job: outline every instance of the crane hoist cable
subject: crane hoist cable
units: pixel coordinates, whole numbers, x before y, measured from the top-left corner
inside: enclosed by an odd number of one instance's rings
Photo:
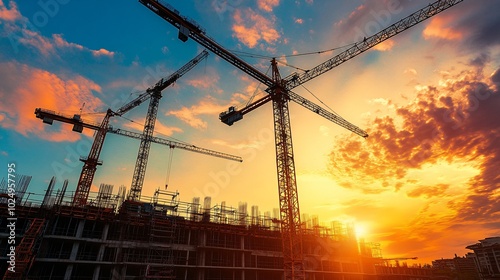
[[[242,56],[247,57],[262,59],[264,59],[268,60],[273,58],[274,57],[264,55],[256,54],[248,52],[241,51],[235,50],[227,50],[237,56],[242,57]]]
[[[245,105],[245,107],[249,105],[253,100],[257,94],[261,85],[263,84],[261,83],[259,83],[254,92],[248,101]],[[265,74],[268,75],[269,72],[271,68],[271,64],[268,68],[268,69]]]
[[[169,157],[167,164],[167,169],[166,174],[165,183],[164,185],[166,190],[168,188],[170,177],[172,165],[174,149],[174,147],[170,146],[169,149],[169,154],[168,159]]]
[[[279,57],[294,57],[310,55],[314,55],[321,54],[334,51],[348,48],[356,44],[357,43],[352,43],[329,49],[323,50],[292,54],[282,55]],[[270,56],[258,54],[247,52],[235,50],[228,50],[232,53],[238,56],[242,56],[247,57],[262,59],[272,59],[273,57],[274,56]]]
[[[336,112],[320,99],[311,91],[308,89],[302,84],[301,86],[307,91],[317,100],[322,104],[328,109],[330,110],[330,112],[338,116],[341,116]]]
[[[297,67],[292,65],[287,62],[286,62],[279,60],[275,60],[279,63],[285,66],[286,66],[296,69],[300,71],[306,72],[307,70]]]
[[[195,145],[192,144],[167,135],[155,129],[153,132],[159,135],[163,136],[168,139],[170,139],[179,143],[195,146]],[[141,127],[144,127],[144,125],[136,121],[129,118],[122,116],[118,116],[132,123]]]
[[[273,57],[260,55],[253,54],[246,52],[238,51],[234,50],[230,50],[230,52],[231,52],[238,56],[244,56],[256,58],[266,59],[270,59]],[[241,104],[234,106],[238,108],[240,107],[244,107],[245,107],[252,102],[257,95],[259,91],[259,89],[262,83],[259,83],[254,92],[247,102],[242,106],[243,103],[239,103]],[[271,65],[270,65],[267,70],[265,74],[268,75],[268,74],[271,69]],[[240,53],[240,55],[236,54],[239,53]]]

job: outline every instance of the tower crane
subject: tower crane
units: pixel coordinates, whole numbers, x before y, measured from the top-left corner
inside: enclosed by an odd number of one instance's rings
[[[148,159],[151,142],[153,136],[160,98],[162,97],[162,91],[173,83],[184,74],[190,70],[202,60],[208,56],[208,52],[205,50],[174,73],[165,79],[161,79],[155,86],[147,90],[150,94],[151,98],[146,117],[143,132],[143,137],[140,144],[134,171],[129,197],[128,199],[135,200],[139,200],[141,193],[145,175]]]
[[[146,164],[155,121],[162,90],[169,86],[199,63],[200,61],[208,56],[208,52],[205,50],[168,77],[161,80],[131,101],[115,111],[108,109],[104,118],[98,128],[88,156],[79,159],[84,162],[73,200],[74,206],[82,206],[86,204],[92,182],[98,165],[102,165],[102,161],[98,159],[103,146],[106,135],[109,129],[109,122],[111,117],[116,116],[121,116],[132,109],[138,106],[151,97],[151,100],[144,130],[144,137],[141,138],[141,144],[135,170],[138,169],[137,165],[141,165],[140,172],[142,176],[141,186],[144,178],[145,170],[142,171]],[[82,132],[84,123],[78,122],[80,115],[74,115],[73,131]],[[53,120],[49,115],[37,115],[42,112],[36,108],[35,114],[43,119],[44,123],[52,124]],[[136,186],[134,189],[134,197],[138,198],[140,191]],[[134,173],[134,178],[133,182],[140,178]]]
[[[58,113],[54,111],[41,108],[36,108],[35,111],[36,117],[41,119],[46,123],[52,124],[52,121],[56,120],[64,123],[73,124],[73,127],[86,128],[98,131],[101,129],[102,125],[81,119],[80,115],[76,115],[72,116]],[[239,162],[243,161],[241,157],[220,152],[211,150],[193,145],[176,141],[164,139],[164,138],[152,136],[148,139],[154,143],[167,146],[172,149],[177,148],[189,151],[235,161]],[[106,132],[140,140],[142,140],[146,137],[143,134],[122,129],[119,129],[109,126]],[[51,119],[51,122],[46,121]]]
[[[151,142],[167,146],[171,148],[177,148],[194,152],[239,162],[243,161],[241,157],[220,152],[198,147],[194,145],[153,136]],[[43,120],[50,119],[79,126],[97,131],[100,128],[100,124],[89,122],[78,117],[66,115],[42,108],[36,108],[35,111],[36,117]],[[115,134],[141,140],[144,138],[143,134],[122,129],[110,127],[109,126],[107,133]]]
[[[271,60],[272,72],[272,77],[268,76],[230,52],[208,36],[201,26],[192,20],[182,15],[175,9],[163,1],[155,0],[138,0],[144,5],[175,27],[179,29],[179,39],[185,42],[190,38],[257,80],[267,86],[267,95],[241,108],[230,107],[228,111],[222,113],[218,116],[222,122],[229,125],[242,119],[243,115],[271,101],[273,105],[276,157],[279,197],[284,267],[284,279],[305,279],[304,262],[302,248],[300,214],[297,189],[288,102],[293,101],[329,120],[363,137],[368,137],[366,132],[338,116],[333,114],[290,90],[328,71],[370,49],[380,43],[423,21],[457,4],[464,0],[438,0],[360,42],[321,64],[301,74],[295,73],[282,79],[275,59]]]

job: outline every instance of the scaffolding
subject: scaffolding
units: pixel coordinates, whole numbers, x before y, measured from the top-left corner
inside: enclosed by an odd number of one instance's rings
[[[3,280],[20,280],[25,279],[29,272],[32,265],[40,244],[40,241],[42,237],[45,219],[34,218],[29,227],[25,233],[20,243],[16,248],[15,253],[15,271],[7,271],[4,275]]]
[[[237,208],[228,206],[224,203],[212,204],[212,198],[194,198],[190,203],[179,200],[179,193],[158,189],[152,197],[143,196],[141,201],[126,200],[126,192],[123,186],[114,194],[111,185],[102,185],[97,193],[90,193],[87,205],[75,207],[72,203],[72,192],[66,190],[67,182],[63,183],[62,189],[53,193],[56,183],[49,184],[51,190],[42,195],[27,193],[24,200],[16,207],[19,229],[16,238],[24,235],[23,246],[19,245],[19,250],[26,252],[34,249],[30,259],[21,263],[30,268],[26,270],[31,279],[109,279],[200,279],[280,279],[283,273],[283,263],[279,211],[265,211],[263,216],[257,206],[252,206],[249,213],[246,203],[240,202]],[[304,251],[306,258],[306,269],[310,279],[320,280],[329,279],[371,279],[381,273],[392,273],[392,270],[373,267],[381,262],[376,259],[377,247],[369,243],[359,244],[354,234],[352,225],[334,222],[326,226],[320,223],[317,216],[304,216]],[[5,256],[0,256],[0,276],[6,273]],[[0,243],[0,250],[6,250],[5,243]],[[6,206],[1,204],[2,214],[6,213]],[[5,228],[0,237],[8,235]],[[43,218],[45,226],[39,226]]]
[[[174,242],[174,236],[176,229],[176,220],[178,205],[178,192],[172,192],[164,191],[157,189],[154,195],[150,210],[149,208],[146,212],[150,211],[150,217],[149,228],[150,226],[149,243],[147,257],[147,266],[145,279],[175,279],[174,270],[174,258],[172,246]]]

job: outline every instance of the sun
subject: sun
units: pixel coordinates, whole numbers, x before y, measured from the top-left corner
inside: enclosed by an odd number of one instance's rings
[[[365,238],[368,234],[367,226],[362,224],[356,224],[355,226],[355,230],[356,238],[359,239]]]

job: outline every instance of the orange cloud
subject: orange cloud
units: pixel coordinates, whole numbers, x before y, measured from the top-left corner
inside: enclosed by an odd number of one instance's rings
[[[241,87],[245,89],[241,91],[234,92],[231,97],[230,104],[246,104],[252,101],[254,101],[268,94],[262,90],[262,86],[256,80],[246,75],[243,74],[238,77],[246,85]],[[226,110],[228,106],[225,106],[224,110]]]
[[[23,18],[22,17],[17,7],[17,4],[13,1],[9,1],[9,8],[6,7],[2,0],[0,0],[0,20],[9,21],[15,21],[21,18]]]
[[[428,198],[438,196],[442,196],[450,186],[447,184],[437,184],[439,185],[431,186],[418,186],[418,188],[412,190],[407,192],[408,196],[411,197],[417,197],[424,196]]]
[[[464,37],[461,31],[455,30],[450,27],[446,27],[455,19],[448,17],[441,16],[439,17],[432,18],[430,22],[427,26],[423,31],[424,38],[428,39],[433,38],[437,38],[451,40],[458,40]]]
[[[215,68],[211,67],[207,67],[205,71],[205,73],[199,74],[194,77],[190,76],[191,77],[187,80],[187,84],[199,89],[205,90],[209,89],[216,92],[217,93],[222,93],[222,91],[217,85],[217,84],[220,79],[220,77]]]
[[[280,38],[280,34],[274,27],[274,19],[270,20],[257,13],[249,8],[243,11],[241,10],[236,10],[233,17],[235,23],[233,24],[232,29],[235,37],[249,48],[253,48],[262,40],[269,44],[273,44]]]
[[[262,10],[266,11],[267,12],[272,12],[273,8],[279,5],[280,0],[258,0],[257,3],[258,7]]]
[[[424,204],[411,220],[395,228],[379,229],[378,241],[384,243],[384,249],[394,254],[417,255],[423,259],[449,254],[450,248],[469,238],[476,240],[473,236],[463,236],[464,231],[488,236],[500,227],[500,201],[498,167],[500,163],[500,122],[497,116],[500,105],[500,94],[497,88],[500,83],[500,69],[487,79],[476,69],[455,74],[449,73],[435,86],[420,87],[414,100],[408,104],[400,105],[392,104],[395,114],[379,116],[371,121],[368,138],[361,140],[354,136],[347,136],[337,139],[334,144],[335,148],[330,155],[330,171],[341,186],[367,193],[404,194],[402,199],[414,203]],[[387,227],[387,219],[377,218],[379,222]],[[396,213],[386,216],[394,220]],[[405,202],[400,201],[402,209]],[[458,242],[455,237],[463,238]],[[392,202],[386,202],[389,208]],[[468,172],[469,176],[461,175]],[[462,177],[457,180],[453,177]]]
[[[60,49],[73,49],[91,52],[94,57],[103,56],[114,57],[115,53],[102,48],[98,50],[92,50],[85,47],[81,45],[74,43],[67,42],[62,36],[61,34],[53,34],[53,41],[56,47]]]
[[[478,132],[479,136],[473,136],[469,132],[460,134],[466,127],[470,108],[477,105],[470,97],[475,92],[469,92],[475,88],[476,81],[467,81],[468,85],[463,79],[471,79],[470,73],[465,76],[443,81],[441,87],[422,87],[414,101],[408,105],[396,107],[397,118],[386,116],[377,117],[372,122],[368,140],[360,140],[354,137],[347,137],[343,143],[332,153],[332,165],[346,172],[350,173],[360,180],[372,179],[380,182],[384,185],[389,185],[392,179],[399,180],[404,178],[408,169],[421,167],[426,163],[435,163],[440,159],[452,161],[458,158],[465,160],[473,159],[470,155],[475,153],[480,147],[479,142],[484,132],[471,127],[472,130]],[[479,137],[473,146],[469,141],[470,137]],[[359,170],[359,174],[353,174],[354,170]]]
[[[34,116],[34,109],[39,107],[49,109],[56,111],[64,110],[70,112],[77,112],[84,102],[89,110],[97,112],[102,106],[102,102],[92,94],[93,91],[100,92],[101,88],[95,83],[80,76],[77,76],[70,79],[63,79],[56,75],[47,71],[14,62],[0,63],[0,72],[4,82],[0,87],[0,95],[2,102],[0,105],[0,113],[3,117],[0,121],[0,126],[14,130],[26,136],[32,134],[42,138],[54,141],[75,141],[79,139],[79,134],[73,132],[66,126],[61,127],[55,132],[51,131],[47,131],[47,127],[38,119]]]
[[[389,40],[384,41],[380,43],[373,47],[374,50],[383,51],[387,51],[392,49],[395,43],[393,40],[389,39]]]
[[[53,43],[47,38],[41,35],[40,33],[26,29],[25,28],[22,32],[23,36],[19,38],[19,43],[32,47],[36,49],[41,53],[46,56],[55,53],[54,51],[55,47]]]
[[[91,53],[95,56],[106,56],[113,57],[115,53],[111,51],[109,51],[105,49],[102,48],[98,50],[91,50]]]
[[[296,18],[294,22],[298,24],[303,24],[303,19],[299,18],[297,18],[297,20]]]
[[[217,115],[221,112],[227,109],[227,106],[218,105],[215,100],[215,99],[208,95],[205,99],[194,105],[190,107],[183,107],[178,110],[171,111],[166,115],[172,115],[187,123],[192,127],[199,129],[206,129],[208,124],[198,116],[206,114]]]

